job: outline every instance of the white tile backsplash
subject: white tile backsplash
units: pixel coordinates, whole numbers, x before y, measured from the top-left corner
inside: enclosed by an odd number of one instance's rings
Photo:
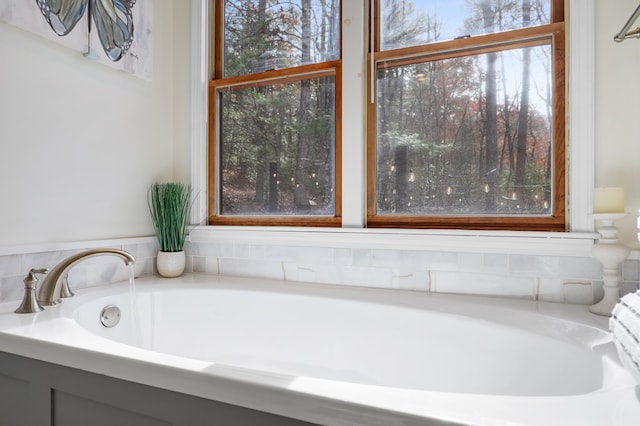
[[[260,259],[265,258],[266,248],[264,245],[242,244],[234,244],[233,249],[233,257],[240,259]]]
[[[589,281],[567,281],[563,283],[563,303],[584,304],[589,305],[594,303],[594,283]],[[603,295],[602,291],[598,299],[602,298],[604,294]],[[600,290],[602,287],[600,282],[600,284]]]
[[[24,293],[24,285],[23,281],[24,277],[17,276],[8,277],[0,278],[0,299],[3,301],[17,300],[22,300]]]
[[[465,272],[437,271],[432,275],[431,291],[443,293],[467,294],[497,296],[502,296],[532,299],[537,299],[538,283],[537,278],[531,277],[500,275]]]
[[[21,260],[22,256],[18,255],[10,255],[6,256],[0,256],[0,277],[7,277],[12,276],[19,275],[21,271]]]
[[[541,277],[538,282],[537,299],[541,301],[556,302],[561,303],[565,302],[565,296],[563,292],[563,280],[560,278],[545,277]]]
[[[593,258],[577,256],[542,256],[490,253],[440,252],[431,250],[346,247],[343,242],[340,247],[312,246],[307,240],[304,245],[265,243],[249,243],[245,242],[188,242],[185,247],[187,254],[187,271],[294,281],[391,288],[405,290],[490,295],[525,298],[564,303],[590,304],[602,296],[602,266]],[[0,301],[21,300],[23,293],[22,280],[31,267],[51,267],[68,256],[81,250],[66,250],[37,253],[18,253],[0,256]],[[72,289],[106,284],[127,279],[129,272],[122,262],[111,256],[98,256],[82,262],[72,269],[69,280]],[[116,247],[129,251],[136,257],[135,274],[141,276],[154,274],[157,243],[147,241]],[[621,286],[623,293],[637,291],[640,278],[640,261],[632,257],[622,263],[624,281]]]
[[[324,263],[329,263],[334,261],[334,248],[314,247],[303,247],[281,246],[270,246],[264,250],[264,258],[270,260],[303,262]]]
[[[602,273],[601,266],[598,262],[591,258],[579,257],[569,257],[518,255],[511,255],[509,258],[509,272],[513,275],[531,275],[543,277],[571,277],[585,279],[596,279],[600,278]]]
[[[294,261],[283,261],[284,279],[290,281],[318,282],[318,278],[316,274],[316,269],[315,265],[311,265],[301,264]]]
[[[509,256],[502,255],[498,254],[483,254],[483,270],[487,272],[500,273],[508,273],[509,267]]]
[[[338,248],[333,248],[333,264],[338,265],[346,266],[354,264],[354,249]]]
[[[456,270],[460,272],[478,272],[500,274],[505,275],[509,275],[509,267],[508,256],[502,255],[478,253],[458,253],[458,262]]]
[[[621,284],[621,293],[624,294],[631,293],[635,292],[639,290],[639,284],[637,281],[633,282],[627,281],[623,281]]]
[[[624,260],[622,270],[623,276],[623,280],[629,282],[634,282],[637,284],[640,279],[640,262],[633,260]]]
[[[257,259],[220,258],[219,261],[219,274],[224,275],[265,278],[272,279],[284,280],[284,273],[283,262],[277,260]]]
[[[247,247],[246,243],[238,244],[238,248],[229,247],[229,243],[200,243],[190,243],[190,254],[197,259],[198,271],[222,274],[280,279],[295,281],[390,288],[409,290],[488,295],[524,298],[562,303],[591,304],[601,291],[601,265],[593,258],[578,256],[539,256],[515,254],[446,252],[354,247],[350,248],[313,247],[307,243],[303,246],[272,243]],[[638,260],[631,259],[623,263],[625,277],[637,277],[622,283],[623,293],[637,288],[639,269]],[[253,253],[252,257],[247,257],[245,253]],[[203,259],[206,266],[203,271]]]
[[[337,268],[339,276],[339,282],[347,285],[368,287],[387,288],[392,288],[392,270],[385,268],[350,266],[341,266]]]
[[[426,268],[412,269],[400,268],[398,269],[393,269],[391,279],[391,287],[395,289],[421,291],[430,291],[430,276],[429,272]]]
[[[69,256],[70,256],[83,250],[59,250],[36,253],[18,253],[10,255],[0,256],[0,301],[17,301],[22,300],[24,293],[24,278],[32,268],[51,268]],[[68,282],[71,290],[107,284],[114,282],[127,280],[130,274],[129,269],[122,260],[116,257],[106,255],[87,258],[70,269]],[[155,257],[157,252],[157,243],[144,242],[137,244],[110,246],[108,247],[122,249],[132,253],[136,259],[134,267],[136,277],[154,274]],[[96,248],[94,244],[86,248]]]
[[[480,253],[459,253],[457,258],[458,264],[458,271],[462,272],[467,271],[482,271],[484,268],[484,254]]]

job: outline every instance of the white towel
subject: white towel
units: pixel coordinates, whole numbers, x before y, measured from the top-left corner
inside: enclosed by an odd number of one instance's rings
[[[630,293],[624,296],[621,300],[621,302],[625,304],[633,310],[635,311],[638,316],[640,316],[640,291],[639,291],[635,293]]]
[[[612,319],[621,325],[628,330],[631,335],[635,337],[640,341],[640,316],[623,304],[624,302],[620,303],[621,308],[612,314]]]
[[[618,304],[614,307],[609,324],[618,353],[623,365],[635,378],[638,383],[640,383],[640,291],[625,295]]]

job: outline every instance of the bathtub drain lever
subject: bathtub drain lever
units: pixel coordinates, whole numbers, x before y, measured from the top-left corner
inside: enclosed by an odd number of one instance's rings
[[[111,328],[116,326],[119,322],[121,318],[121,310],[116,306],[111,304],[104,307],[101,311],[100,316],[100,320],[103,326],[107,328]]]

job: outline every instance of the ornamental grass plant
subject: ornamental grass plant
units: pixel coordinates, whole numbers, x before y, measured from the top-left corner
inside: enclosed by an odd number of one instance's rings
[[[148,204],[159,245],[160,251],[167,252],[178,252],[183,250],[190,213],[191,199],[191,189],[189,185],[173,182],[167,183],[156,183],[152,184],[148,191]]]

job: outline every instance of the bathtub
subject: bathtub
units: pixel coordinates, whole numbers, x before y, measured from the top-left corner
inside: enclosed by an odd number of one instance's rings
[[[0,349],[9,353],[251,409],[323,425],[428,425],[451,424],[488,425],[637,425],[640,414],[640,393],[631,375],[621,367],[607,327],[607,319],[590,314],[586,307],[517,300],[236,278],[196,274],[169,280],[153,277],[136,279],[134,294],[127,282],[76,291],[76,296],[38,314],[14,315],[17,302],[0,304]],[[120,312],[119,322],[114,327],[104,327],[100,314],[106,306],[116,306]]]

